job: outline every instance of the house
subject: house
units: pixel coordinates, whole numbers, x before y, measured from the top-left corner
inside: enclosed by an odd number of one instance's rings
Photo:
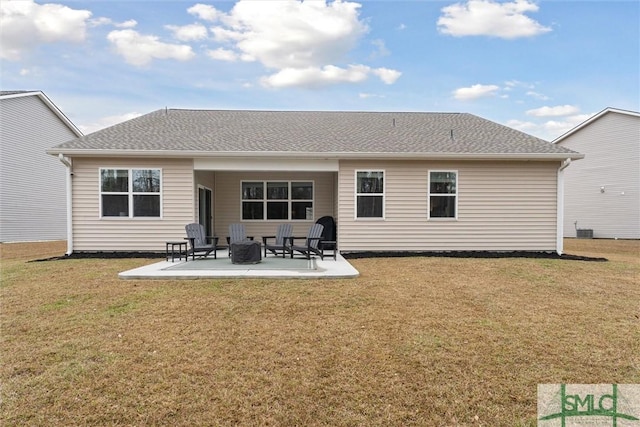
[[[564,237],[576,237],[576,228],[587,230],[596,238],[609,238],[640,239],[640,113],[612,108],[607,108],[553,141],[555,145],[584,153],[585,159],[568,168],[565,174],[565,210]]]
[[[51,240],[63,240],[67,238],[67,210],[65,172],[58,160],[46,154],[46,149],[54,145],[82,136],[81,132],[56,106],[42,91],[0,91],[0,242]]]
[[[163,250],[165,241],[184,239],[184,225],[197,220],[218,237],[226,236],[229,224],[242,222],[253,236],[273,235],[278,223],[291,222],[295,235],[304,235],[313,222],[326,214],[336,218],[340,251],[562,251],[562,175],[569,159],[580,159],[582,155],[526,134],[470,114],[445,113],[265,111],[226,111],[162,109],[56,146],[47,152],[63,158],[71,178],[73,228],[69,251],[138,251]]]

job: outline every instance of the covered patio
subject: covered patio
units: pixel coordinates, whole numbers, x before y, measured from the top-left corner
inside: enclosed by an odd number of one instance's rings
[[[218,236],[223,244],[224,237],[229,235],[229,225],[242,223],[248,236],[254,236],[257,241],[262,236],[271,236],[275,234],[278,224],[291,223],[293,236],[306,236],[309,229],[320,217],[329,216],[338,221],[337,197],[338,164],[336,160],[282,159],[275,160],[259,159],[244,159],[240,161],[225,159],[200,158],[194,160],[194,201],[188,205],[194,207],[193,218],[205,227],[205,231],[208,236]]]
[[[326,257],[322,260],[316,256],[308,260],[300,257],[295,258],[274,256],[263,257],[260,263],[252,264],[233,264],[226,250],[218,250],[217,259],[212,257],[192,259],[190,256],[185,262],[185,258],[159,262],[119,273],[119,279],[196,279],[219,278],[270,278],[293,279],[316,279],[323,278],[330,279],[353,278],[358,276],[359,272],[344,258],[338,253],[335,260],[331,257]]]

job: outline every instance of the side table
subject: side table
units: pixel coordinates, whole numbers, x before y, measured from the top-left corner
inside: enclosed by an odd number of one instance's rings
[[[333,259],[336,260],[337,256],[337,252],[338,250],[336,241],[323,241],[321,242],[322,248],[322,255],[324,258],[324,254],[325,250],[332,250],[333,252]]]
[[[171,254],[171,261],[174,262],[176,253],[178,256],[178,260],[181,260],[184,253],[185,262],[188,260],[187,241],[169,241],[171,242],[166,242],[166,246],[165,251],[167,262],[169,259],[169,254]]]

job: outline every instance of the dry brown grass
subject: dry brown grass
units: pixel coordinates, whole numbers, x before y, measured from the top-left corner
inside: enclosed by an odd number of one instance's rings
[[[151,262],[139,259],[96,259],[32,262],[24,261],[64,253],[64,244],[2,244],[0,379],[2,383],[1,425],[290,425],[373,426],[377,425],[472,426],[535,426],[537,383],[640,383],[640,241],[567,240],[568,254],[609,257],[609,263],[542,259],[475,259],[429,258],[365,259],[351,261],[362,274],[358,279],[329,281],[223,280],[163,281],[120,281],[116,273]]]

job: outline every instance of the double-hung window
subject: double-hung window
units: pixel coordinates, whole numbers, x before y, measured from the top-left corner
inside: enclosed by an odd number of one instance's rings
[[[313,182],[309,181],[243,181],[241,185],[242,220],[313,220]]]
[[[157,218],[161,217],[161,169],[100,169],[100,207],[101,217],[150,217]]]
[[[384,171],[356,171],[356,218],[384,218]]]
[[[458,175],[457,171],[429,171],[429,218],[457,218],[457,185]]]

